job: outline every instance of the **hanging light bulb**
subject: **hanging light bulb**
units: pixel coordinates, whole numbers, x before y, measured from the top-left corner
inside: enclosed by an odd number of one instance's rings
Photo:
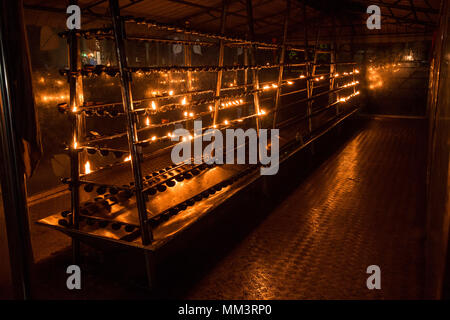
[[[170,90],[169,93],[170,97],[171,96],[174,94],[173,90]]]
[[[131,155],[127,156],[124,160],[124,162],[132,161],[131,160]]]
[[[152,136],[151,140],[154,141],[156,140],[156,136]]]
[[[287,84],[292,85],[294,83],[291,81],[287,81]]]
[[[182,105],[186,105],[187,103],[186,97],[184,97],[181,102]]]
[[[77,149],[78,144],[77,143],[76,137],[74,137],[73,145],[73,149]]]
[[[224,123],[226,125],[230,124],[229,123],[228,120],[225,120]]]
[[[152,109],[155,110],[156,110],[156,105],[154,101],[152,101],[151,104]]]
[[[92,172],[91,169],[89,160],[88,162],[87,160],[84,166],[85,170],[85,174],[88,174]]]
[[[146,117],[146,126],[150,126],[150,118],[148,117]]]

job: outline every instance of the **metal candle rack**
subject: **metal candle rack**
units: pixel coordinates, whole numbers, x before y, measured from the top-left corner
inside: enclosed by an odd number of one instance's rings
[[[171,235],[184,229],[159,231],[158,226],[167,222],[183,212],[194,217],[204,214],[256,179],[258,174],[256,165],[238,166],[220,165],[223,169],[214,173],[216,179],[205,177],[217,165],[197,164],[172,164],[166,157],[159,169],[148,171],[141,169],[144,161],[151,162],[152,154],[146,159],[143,149],[151,144],[170,140],[170,135],[141,139],[139,133],[149,128],[138,128],[138,117],[169,110],[186,109],[210,104],[209,109],[195,113],[195,116],[210,116],[213,128],[224,129],[254,118],[257,130],[263,127],[263,118],[273,118],[267,127],[280,128],[280,135],[286,137],[286,143],[280,146],[289,155],[311,143],[331,127],[355,112],[355,108],[346,113],[337,107],[358,94],[356,77],[359,72],[353,62],[336,63],[336,46],[331,51],[307,46],[297,47],[287,42],[290,2],[287,0],[282,42],[278,44],[266,43],[254,40],[251,1],[247,8],[250,30],[248,39],[226,36],[227,5],[223,7],[220,34],[205,33],[188,28],[159,23],[150,19],[121,16],[117,0],[108,0],[113,25],[109,28],[70,31],[60,34],[68,40],[69,68],[61,71],[62,75],[67,76],[70,87],[70,103],[57,106],[60,111],[69,114],[72,120],[73,140],[69,149],[71,160],[71,178],[64,179],[71,191],[71,209],[41,220],[42,224],[53,227],[72,236],[75,262],[79,259],[79,239],[88,239],[95,241],[112,241],[116,244],[144,249],[149,279],[151,271],[149,254],[170,239],[164,232]],[[131,84],[133,76],[160,73],[184,73],[190,82],[193,73],[213,73],[217,75],[216,89],[188,90],[182,93],[160,92],[149,98],[133,100]],[[178,44],[185,46],[186,66],[130,67],[127,61],[125,40],[155,43]],[[116,185],[90,179],[89,174],[81,174],[80,165],[88,155],[99,152],[103,156],[113,154],[119,159],[128,154],[134,181],[126,185]],[[122,103],[86,104],[83,100],[82,78],[100,75],[120,77]],[[116,51],[117,67],[97,66],[81,66],[79,37],[114,40]],[[86,132],[86,117],[125,117],[127,131],[105,136],[98,135],[90,136]],[[162,209],[152,203],[157,197],[151,197],[188,180],[198,180],[198,190],[181,201]],[[218,64],[210,66],[190,66],[190,49],[192,45],[205,46],[219,46]],[[125,25],[134,23],[154,29],[180,33],[186,36],[185,40],[177,40],[127,35]],[[224,50],[225,46],[245,48],[245,61],[244,65],[224,66]],[[249,105],[253,107],[253,114],[219,123],[219,111]],[[275,50],[280,52],[278,64],[260,65],[255,63],[257,50]],[[230,88],[224,87],[222,81],[223,72],[244,71],[244,83]],[[313,127],[312,119],[334,107],[336,111],[333,124],[318,129]],[[98,143],[127,137],[127,149],[101,147]],[[304,60],[300,63],[286,63],[286,55],[288,51],[304,52]],[[259,70],[275,69],[276,80],[259,82]],[[298,112],[283,121],[279,120],[283,112],[306,104],[306,114]],[[186,110],[186,117],[170,122],[152,125],[151,128],[171,126],[177,123],[187,123],[193,119]],[[80,202],[80,188],[89,193],[95,190],[99,196],[91,201]],[[155,107],[147,102],[163,101],[184,96],[185,103],[168,103]],[[137,219],[122,213],[127,211],[124,204],[137,206]],[[298,141],[295,136],[306,119],[308,132]],[[318,54],[330,55],[330,63],[318,64]],[[99,170],[113,170],[125,164],[122,160],[119,164],[107,165]],[[314,103],[324,96],[328,96],[328,104],[316,107]],[[272,104],[272,109],[263,111],[260,104],[267,101]],[[290,78],[285,78],[286,69],[298,74]],[[202,201],[209,201],[216,204],[208,207],[201,205]],[[195,36],[210,40],[194,41],[189,36]],[[319,68],[328,67],[328,73],[318,73]],[[339,80],[351,78],[351,82],[338,84]],[[290,103],[282,103],[286,96],[291,98]],[[204,189],[200,188],[206,180],[210,184]],[[339,96],[348,90],[352,90],[351,94]],[[106,218],[111,211],[118,214]],[[314,57],[312,61],[308,60],[310,52]],[[208,93],[214,97],[201,98]],[[195,222],[197,218],[192,218],[187,224]],[[108,227],[108,232],[97,231]],[[159,232],[156,242],[154,232]],[[251,103],[246,97],[254,97]],[[301,94],[300,100],[294,97]]]

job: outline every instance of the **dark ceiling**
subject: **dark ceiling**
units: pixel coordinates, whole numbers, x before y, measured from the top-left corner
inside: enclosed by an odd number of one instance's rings
[[[351,37],[377,35],[413,33],[420,34],[425,33],[430,34],[435,30],[439,15],[440,0],[317,0],[291,0],[289,20],[288,37],[294,39],[299,39],[303,37],[306,23],[309,36],[313,37],[319,33],[323,36]],[[223,4],[223,0],[120,0],[121,11],[123,15],[130,15],[149,18],[162,23],[167,23],[184,26],[188,21],[192,28],[210,32],[219,32]],[[278,38],[282,33],[287,0],[251,0],[256,36],[260,38]],[[27,23],[34,24],[51,24],[55,27],[63,27],[65,23],[65,9],[70,1],[52,0],[24,0],[26,11]],[[79,0],[79,4],[82,9],[83,27],[88,28],[109,24],[108,0]],[[248,30],[247,0],[228,0],[226,27],[227,33],[245,36]],[[368,16],[365,9],[372,4],[380,5],[382,18],[382,30],[368,30],[364,24]]]

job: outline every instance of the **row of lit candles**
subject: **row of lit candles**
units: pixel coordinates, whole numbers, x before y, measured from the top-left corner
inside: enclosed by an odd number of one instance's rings
[[[234,122],[242,122],[246,119],[259,116],[266,116],[266,111],[261,109],[258,113],[238,119],[230,120],[224,120],[222,124],[225,126],[227,126]],[[149,139],[153,142],[157,140],[169,139],[173,137],[173,133],[168,132],[166,136],[159,137],[153,136]],[[89,161],[86,161],[84,167],[84,174],[92,173],[91,165]],[[194,132],[194,135],[185,136],[180,140],[183,142],[197,138],[197,136]],[[131,155],[126,156],[122,162],[127,162],[131,161]],[[204,130],[214,128],[218,128],[217,124],[201,129]],[[74,140],[73,147],[75,150],[78,149],[78,144],[75,138]],[[204,134],[200,135],[203,136]]]
[[[238,106],[244,104],[244,100],[242,99],[237,99],[235,100],[221,103],[221,107],[224,108],[235,106]],[[185,118],[192,118],[197,115],[194,112],[190,111],[191,112],[185,111],[183,114]],[[360,83],[358,82],[360,81],[355,81],[348,83],[340,87],[344,88],[354,86]],[[150,126],[151,122],[149,117],[147,115],[146,120],[146,122],[145,120],[146,126]],[[185,96],[181,102],[182,105],[186,105],[187,103],[186,97]],[[208,108],[211,113],[214,109],[213,105],[209,105]],[[156,106],[153,100],[152,102],[152,109],[156,111]],[[268,87],[271,88],[275,88],[279,87],[275,84],[271,84],[273,85]],[[287,84],[291,85],[294,82],[290,81],[287,81]],[[267,87],[265,86],[262,88],[264,89]],[[170,126],[170,123],[166,124]]]
[[[242,119],[247,118],[254,116],[263,116],[267,114],[264,110],[260,110],[258,113],[251,116],[244,117],[244,118],[238,119],[232,121],[226,120],[223,121],[223,125],[229,125],[231,121],[232,122],[241,122],[244,120]],[[346,102],[355,96],[359,95],[361,91],[357,91],[353,93],[346,97],[338,98],[340,99],[336,102]],[[170,132],[166,134],[168,135],[162,137],[152,136],[150,140],[153,141],[164,139],[172,138],[173,134]],[[88,174],[92,172],[90,162],[86,160],[84,174]],[[197,138],[196,137],[195,133],[194,135],[190,135],[187,137],[182,137],[182,141],[193,140],[191,139]],[[124,162],[132,161],[131,160],[131,155],[128,155],[124,160]],[[74,144],[73,146],[76,150],[78,146],[76,140],[74,140]],[[211,128],[217,128],[217,125],[212,125]],[[355,85],[357,82],[351,84]],[[208,128],[204,128],[202,129],[206,129]]]

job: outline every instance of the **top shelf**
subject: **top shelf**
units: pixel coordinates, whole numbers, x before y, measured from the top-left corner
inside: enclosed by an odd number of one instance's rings
[[[174,32],[189,35],[193,35],[205,38],[224,41],[226,46],[237,46],[242,47],[247,46],[255,46],[259,49],[266,50],[276,50],[282,48],[281,44],[268,43],[259,41],[255,41],[236,37],[213,33],[208,33],[200,31],[169,24],[160,23],[150,19],[138,17],[125,16],[121,18],[127,23],[133,23],[146,26],[149,28],[155,28],[161,30]],[[114,39],[113,27],[106,27],[104,28],[99,28],[80,30],[72,30],[59,33],[60,36],[64,38],[71,34],[88,39]],[[217,45],[217,42],[207,41],[183,40],[153,38],[144,36],[127,36],[126,39],[128,40],[177,44],[211,46]],[[304,51],[306,48],[287,44],[286,46],[287,50],[296,51]]]

